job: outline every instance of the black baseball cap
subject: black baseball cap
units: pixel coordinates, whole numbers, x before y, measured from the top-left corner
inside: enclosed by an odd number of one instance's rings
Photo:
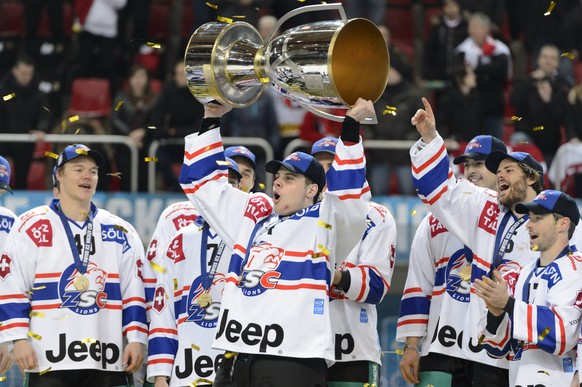
[[[515,212],[523,214],[530,212],[537,214],[544,214],[555,213],[569,218],[574,224],[578,224],[580,218],[580,214],[578,206],[574,199],[564,192],[553,190],[544,190],[531,202],[527,203],[520,203],[515,206]]]
[[[294,173],[305,175],[312,179],[318,186],[321,192],[325,186],[326,182],[325,172],[323,166],[312,156],[303,152],[295,152],[287,156],[283,161],[273,160],[269,161],[265,166],[266,171],[273,174],[277,173],[280,167],[283,167]]]
[[[495,151],[500,151],[506,153],[507,149],[504,143],[499,139],[490,135],[480,135],[473,138],[467,145],[463,154],[456,157],[453,161],[454,164],[462,164],[467,158],[475,160],[485,160],[489,154]]]

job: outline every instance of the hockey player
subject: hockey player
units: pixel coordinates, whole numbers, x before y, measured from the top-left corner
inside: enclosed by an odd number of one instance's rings
[[[244,192],[252,192],[255,185],[256,177],[256,156],[247,148],[243,146],[232,146],[224,149],[225,156],[234,160],[237,164],[241,175],[242,175],[241,188]]]
[[[547,190],[540,193],[532,202],[515,205],[517,213],[529,213],[529,220],[526,225],[529,233],[531,248],[541,253],[539,259],[523,268],[509,283],[495,270],[492,278],[485,276],[474,281],[475,293],[484,300],[489,311],[479,324],[483,334],[483,345],[489,354],[496,357],[509,356],[510,384],[514,386],[570,386],[574,376],[582,303],[582,255],[571,249],[569,242],[580,216],[577,204],[570,196],[559,191]]]
[[[205,106],[205,115],[200,132],[186,137],[185,157],[180,179],[184,190],[205,219],[233,251],[227,275],[214,347],[227,350],[229,361],[220,366],[214,385],[259,386],[325,386],[328,360],[332,362],[331,351],[333,345],[329,315],[329,290],[331,283],[331,271],[337,258],[347,257],[364,232],[369,188],[365,179],[365,161],[359,135],[359,122],[373,113],[373,103],[360,99],[347,113],[334,162],[327,174],[328,190],[319,204],[318,198],[326,183],[326,176],[322,166],[311,156],[302,152],[294,152],[282,161],[269,161],[265,171],[275,174],[272,200],[262,193],[250,194],[233,189],[227,183],[223,163],[224,155],[219,129],[219,117],[230,109],[220,106]]]
[[[173,238],[161,263],[164,271],[158,278],[150,324],[148,351],[148,381],[155,382],[156,387],[169,386],[189,386],[193,383],[198,386],[211,385],[214,380],[215,370],[223,358],[224,351],[212,349],[220,308],[220,304],[230,257],[232,252],[202,218],[198,217],[197,221],[179,230]],[[230,184],[238,189],[242,178],[235,161],[226,157]]]
[[[3,251],[6,239],[14,223],[16,216],[12,211],[4,207],[0,207],[0,251]],[[10,186],[11,170],[10,165],[6,159],[0,156],[0,195],[6,192],[12,193]],[[0,343],[0,374],[6,372],[13,365],[13,358],[10,345],[6,343]],[[9,262],[2,255],[0,258],[0,278],[4,278],[8,272],[6,268]]]
[[[367,227],[360,242],[334,272],[333,288],[331,292],[330,315],[335,342],[334,353],[335,364],[328,371],[328,387],[339,387],[351,384],[360,385],[366,384],[379,386],[379,378],[381,362],[381,353],[377,328],[377,316],[376,305],[381,302],[389,289],[394,267],[397,233],[395,222],[391,213],[384,206],[370,201],[366,217]],[[310,152],[322,165],[326,173],[332,166],[338,139],[334,137],[326,137],[315,142]]]
[[[464,331],[470,295],[470,272],[472,253],[437,220],[434,215],[429,213],[420,223],[411,246],[407,279],[400,307],[400,312],[396,336],[397,341],[405,342],[400,368],[404,380],[409,383],[440,386],[490,386],[488,379],[480,373],[493,367],[503,366],[499,360],[492,358],[479,346],[461,349],[461,341]],[[463,154],[454,159],[454,164],[463,164],[465,179],[479,187],[496,190],[497,176],[485,167],[485,157],[493,151],[506,152],[506,148],[502,141],[490,135],[481,135],[474,138],[468,143]],[[503,376],[497,379],[499,386],[509,385],[506,367],[493,371]]]
[[[101,154],[81,144],[75,144],[65,148],[56,161],[58,198],[48,206],[37,207],[21,215],[15,222],[13,231],[9,235],[2,258],[5,263],[0,292],[1,342],[14,341],[14,358],[22,371],[26,371],[27,386],[125,386],[131,383],[129,373],[139,369],[143,359],[142,351],[147,339],[147,332],[142,267],[144,256],[143,246],[134,228],[122,219],[102,209],[98,209],[92,202],[98,181],[97,170],[105,161]]]

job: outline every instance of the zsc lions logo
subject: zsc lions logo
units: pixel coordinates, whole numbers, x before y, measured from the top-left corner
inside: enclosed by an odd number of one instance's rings
[[[188,292],[186,311],[188,315],[186,321],[195,323],[204,328],[215,328],[217,325],[221,305],[220,301],[213,300],[211,304],[206,308],[201,308],[198,304],[198,299],[204,290],[201,281],[201,277],[197,277],[193,282]],[[216,294],[214,289],[220,289],[220,293],[222,293],[225,281],[225,276],[221,273],[216,273],[213,279],[211,291],[212,294]]]
[[[460,272],[465,265],[467,264],[465,255],[463,249],[459,249],[451,256],[448,262],[445,273],[447,293],[454,299],[461,302],[469,302],[470,294],[470,283],[463,281],[460,276]]]
[[[62,302],[60,308],[68,308],[75,313],[83,315],[88,315],[96,313],[101,309],[105,307],[107,300],[107,295],[104,291],[108,274],[91,261],[88,266],[87,271],[84,275],[89,281],[89,289],[81,292],[75,289],[74,284],[75,277],[80,274],[74,264],[67,267],[61,276],[59,283],[59,292]]]
[[[243,275],[238,285],[242,290],[243,294],[247,296],[256,296],[262,294],[268,289],[272,289],[276,287],[282,273],[276,271],[285,254],[284,250],[273,246],[269,243],[262,243],[251,248],[249,261],[245,268]]]

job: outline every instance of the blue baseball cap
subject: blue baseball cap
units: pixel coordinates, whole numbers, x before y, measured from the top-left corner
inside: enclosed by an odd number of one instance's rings
[[[515,207],[516,212],[523,214],[530,212],[537,214],[544,214],[555,213],[569,218],[574,224],[578,224],[580,219],[580,213],[577,205],[573,198],[564,192],[553,190],[545,190],[538,194],[536,198],[532,202],[526,203],[518,203]]]
[[[335,155],[335,149],[339,139],[331,136],[327,136],[315,142],[312,146],[311,151],[311,155],[315,155],[316,153],[323,152]]]
[[[242,175],[241,175],[239,170],[238,165],[234,160],[229,157],[225,157],[224,165],[226,165],[228,169],[234,171],[239,180],[242,179]]]
[[[91,149],[85,145],[81,144],[74,144],[66,147],[59,155],[56,162],[55,167],[60,168],[67,162],[79,156],[85,155],[93,158],[97,166],[100,167],[105,164],[105,159],[102,154],[97,151]]]
[[[305,175],[312,179],[318,186],[320,191],[325,187],[326,181],[325,172],[323,166],[312,156],[303,152],[295,152],[287,156],[283,161],[273,160],[269,161],[265,166],[265,170],[270,173],[276,174],[281,166],[294,173]]]
[[[256,157],[254,153],[244,146],[232,146],[224,149],[225,156],[229,158],[238,157],[243,157],[249,160],[253,168],[256,169]]]
[[[529,153],[525,152],[514,152],[508,153],[501,151],[493,151],[486,157],[485,161],[485,165],[487,169],[494,173],[497,173],[498,168],[502,160],[503,160],[508,158],[520,163],[523,163],[538,171],[541,177],[541,182],[543,182],[543,168],[539,162],[532,157]]]
[[[12,194],[12,190],[9,185],[10,184],[11,172],[11,168],[9,163],[4,157],[0,156],[0,189],[4,189]]]
[[[463,154],[456,157],[453,161],[454,164],[462,164],[467,158],[475,160],[485,160],[488,155],[494,151],[508,152],[504,143],[496,137],[489,135],[480,135],[473,138],[467,145]]]

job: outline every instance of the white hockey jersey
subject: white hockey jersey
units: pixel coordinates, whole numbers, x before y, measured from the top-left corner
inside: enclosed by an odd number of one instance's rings
[[[170,387],[188,386],[202,379],[214,381],[215,372],[223,357],[224,351],[212,349],[220,308],[226,275],[232,250],[224,246],[216,233],[211,228],[207,234],[205,262],[201,262],[202,257],[201,250],[203,234],[202,223],[198,221],[179,230],[174,237],[168,247],[167,253],[160,264],[165,270],[158,278],[150,324],[148,352],[148,380],[154,382],[156,376],[171,377]],[[197,305],[198,298],[204,289],[202,279],[212,272],[211,268],[216,259],[219,259],[212,281],[209,293],[213,300],[208,308],[204,309]]]
[[[144,257],[143,246],[135,229],[122,219],[106,211],[92,206],[93,222],[93,235],[88,268],[85,276],[89,281],[89,290],[79,291],[74,288],[73,281],[78,273],[64,227],[59,216],[51,206],[41,206],[26,212],[17,219],[9,236],[2,257],[4,275],[0,276],[0,320],[4,323],[0,327],[0,342],[29,339],[37,355],[39,368],[30,371],[85,369],[120,371],[124,369],[122,362],[124,341],[147,343],[147,330],[142,268]],[[87,223],[82,224],[69,220],[69,224],[79,250],[83,249]]]
[[[17,217],[13,212],[8,209],[4,207],[0,207],[0,251],[2,251],[9,233]],[[4,266],[2,261],[0,261],[0,276],[3,270]]]
[[[547,266],[541,267],[535,262],[523,268],[519,273],[516,282],[510,284],[510,293],[515,297],[515,301],[512,318],[506,313],[496,332],[486,331],[486,316],[480,322],[479,327],[485,336],[483,343],[484,348],[493,356],[499,357],[509,355],[510,386],[527,386],[533,385],[554,386],[570,386],[575,370],[576,353],[582,310],[582,254],[563,255]]]
[[[151,309],[151,305],[157,280],[159,274],[154,268],[162,265],[164,256],[167,250],[168,245],[178,230],[186,226],[195,222],[198,217],[198,213],[190,201],[184,201],[170,204],[161,214],[148,246],[147,255],[147,260],[150,264],[144,266],[144,280],[147,306],[148,318],[150,317]]]
[[[467,275],[463,271],[470,267],[473,253],[467,248],[439,222],[433,214],[429,213],[421,222],[417,230],[411,246],[408,274],[400,306],[400,312],[397,327],[396,340],[402,342],[408,337],[421,337],[421,355],[425,356],[429,353],[437,353],[458,358],[466,359],[498,367],[504,366],[500,360],[488,356],[481,346],[472,345],[463,350],[463,339],[469,304],[471,283],[462,279]]]
[[[330,307],[332,328],[335,340],[334,356],[335,362],[370,361],[381,365],[381,354],[377,326],[377,316],[376,305],[380,303],[389,290],[395,262],[397,231],[394,218],[387,208],[376,203],[370,202],[367,217],[367,227],[361,241],[352,251],[346,260],[340,265],[339,269],[349,271],[351,280],[350,286],[347,293],[332,287]]]
[[[303,358],[330,358],[333,344],[329,312],[329,291],[331,280],[331,271],[337,260],[347,256],[360,239],[365,229],[365,216],[369,194],[369,188],[365,179],[365,161],[361,142],[347,147],[340,139],[336,149],[336,159],[327,174],[328,190],[321,202],[301,210],[288,218],[274,215],[272,201],[264,194],[247,194],[228,185],[222,142],[218,128],[199,134],[187,135],[184,163],[180,176],[182,187],[200,213],[233,251],[225,286],[215,347],[235,352]]]

